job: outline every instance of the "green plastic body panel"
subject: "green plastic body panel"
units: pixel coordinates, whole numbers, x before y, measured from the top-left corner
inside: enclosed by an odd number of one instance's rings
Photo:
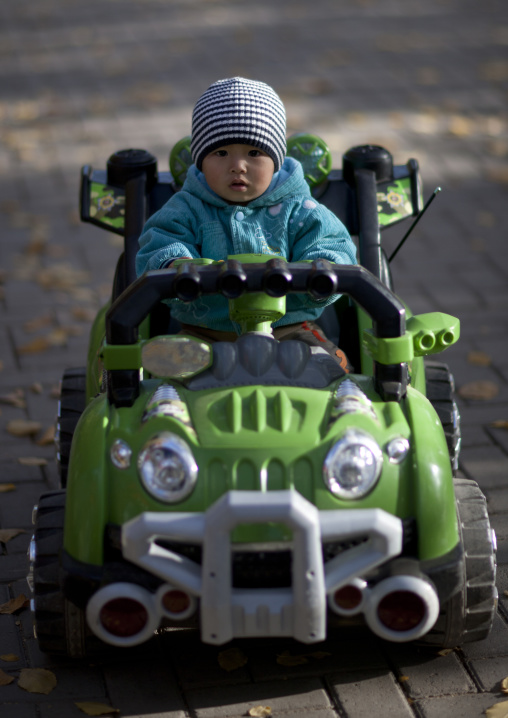
[[[413,507],[417,518],[419,555],[420,560],[429,560],[441,556],[456,546],[459,540],[453,479],[448,449],[440,421],[430,402],[416,390],[410,387],[405,401],[407,409],[407,416],[413,435],[417,440],[412,440],[411,457],[413,465],[414,483]]]
[[[131,408],[109,408],[104,394],[91,402],[79,423],[70,460],[64,549],[75,559],[96,565],[101,565],[104,526],[109,522],[120,525],[144,511],[178,511],[203,512],[228,490],[273,490],[295,488],[320,510],[366,508],[381,508],[401,518],[415,516],[418,524],[420,560],[427,560],[443,555],[457,544],[458,538],[451,470],[446,444],[438,418],[427,399],[412,388],[404,401],[383,403],[374,391],[372,379],[359,375],[350,375],[372,401],[372,412],[357,412],[337,416],[334,412],[334,396],[338,382],[324,390],[295,387],[233,387],[195,392],[175,385],[189,415],[157,416],[143,420],[147,402],[160,382],[152,379],[143,381],[140,396]],[[383,447],[394,438],[405,437],[411,441],[411,452],[400,466],[385,459],[381,479],[367,496],[354,501],[339,499],[328,491],[322,477],[323,460],[333,443],[352,425],[367,432]],[[160,431],[172,431],[188,443],[199,467],[199,478],[193,494],[175,505],[162,504],[151,497],[143,488],[138,477],[135,458],[149,439]],[[254,524],[235,528],[231,540],[241,542],[290,540],[291,536],[285,527],[274,524]],[[109,457],[109,448],[115,439],[125,440],[132,449],[133,459],[131,467],[123,470],[113,467]]]
[[[66,501],[64,536],[64,548],[72,557],[89,564],[101,565],[103,560],[103,544],[104,528],[107,521],[108,493],[108,484],[107,465],[105,461],[108,436],[109,407],[106,396],[102,394],[89,403],[79,421],[75,431],[70,457]]]
[[[410,317],[407,321],[407,330],[404,336],[395,338],[382,338],[376,337],[371,329],[365,329],[362,336],[364,349],[369,354],[378,362],[385,365],[411,362],[414,358],[438,353],[446,349],[457,341],[460,335],[460,321],[456,318],[446,314],[435,312]]]

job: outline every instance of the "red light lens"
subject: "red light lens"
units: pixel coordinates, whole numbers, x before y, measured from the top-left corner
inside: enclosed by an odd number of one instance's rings
[[[148,621],[148,613],[144,606],[136,600],[124,597],[121,597],[108,601],[102,608],[100,612],[100,619],[101,623],[106,630],[113,635],[119,637],[130,637],[135,635],[144,629]]]
[[[380,602],[377,609],[378,616],[381,623],[390,630],[403,632],[411,630],[417,627],[422,621],[426,614],[426,607],[424,601],[415,593],[408,591],[395,591],[386,595]]]
[[[338,607],[344,610],[352,610],[358,607],[362,600],[362,592],[358,587],[351,585],[347,585],[335,591],[334,598],[335,603]]]
[[[185,592],[175,589],[166,592],[162,598],[162,603],[164,607],[169,613],[178,614],[187,611],[191,603],[191,599]]]

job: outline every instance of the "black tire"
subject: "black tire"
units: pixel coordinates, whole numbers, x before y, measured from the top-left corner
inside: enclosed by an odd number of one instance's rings
[[[57,451],[57,462],[61,486],[65,488],[67,481],[69,461],[72,441],[76,426],[86,406],[86,368],[76,368],[74,369],[67,369],[64,373],[61,384],[61,394],[59,403],[55,439]]]
[[[487,637],[491,630],[497,607],[496,570],[494,535],[491,529],[484,496],[476,482],[465,479],[454,479],[460,540],[463,548],[463,558],[464,578],[462,588],[444,604],[434,628],[423,639],[423,643],[444,648],[453,648],[462,644],[481,640]]]
[[[65,503],[65,491],[55,491],[44,494],[40,497],[36,514],[32,550],[31,576],[33,584],[34,631],[41,651],[54,654],[64,654],[74,658],[83,657],[87,654],[87,638],[89,631],[86,626],[84,612],[65,599],[61,583],[61,554],[63,543],[63,534]]]
[[[453,376],[446,364],[426,360],[425,365],[426,393],[427,397],[436,411],[443,427],[447,443],[453,471],[457,471],[458,467],[461,439],[460,414],[454,396],[455,389]]]

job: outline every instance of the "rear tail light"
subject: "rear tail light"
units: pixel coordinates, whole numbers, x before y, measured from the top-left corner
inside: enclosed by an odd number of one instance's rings
[[[160,607],[162,615],[173,620],[184,620],[193,614],[197,608],[197,602],[195,597],[182,590],[166,584],[160,587],[156,595],[156,602]]]
[[[345,585],[340,587],[328,596],[328,602],[329,606],[334,613],[343,616],[352,616],[358,614],[364,609],[365,595],[367,588],[367,584],[365,580],[358,578],[354,578]]]
[[[365,609],[365,618],[371,630],[383,639],[396,642],[404,642],[414,640],[423,636],[432,628],[438,617],[440,606],[437,594],[431,583],[423,577],[411,575],[395,575],[383,580],[368,591]]]
[[[160,615],[155,609],[154,595],[139,585],[121,582],[107,585],[95,593],[88,602],[86,610],[86,616],[89,627],[98,638],[111,645],[126,647],[137,645],[152,637],[160,622]]]
[[[134,636],[142,632],[149,620],[148,612],[144,606],[138,601],[130,598],[124,598],[120,597],[111,600],[104,604],[101,609],[99,615],[99,619],[101,624],[105,630],[114,636],[125,638]]]
[[[395,591],[386,595],[379,603],[377,609],[378,618],[383,625],[389,629],[395,631],[410,631],[417,627],[424,620],[427,610],[426,605],[423,599],[418,595],[409,591]]]

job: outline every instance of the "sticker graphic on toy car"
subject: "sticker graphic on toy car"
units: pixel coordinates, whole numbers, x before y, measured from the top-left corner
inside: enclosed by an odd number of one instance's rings
[[[125,193],[123,189],[112,187],[101,183],[93,182],[91,184],[89,213],[91,219],[110,225],[116,229],[123,229],[125,221]]]
[[[379,223],[381,227],[390,225],[412,215],[413,213],[413,207],[411,199],[411,191],[410,178],[408,177],[388,183],[383,192],[377,192],[378,211]]]

